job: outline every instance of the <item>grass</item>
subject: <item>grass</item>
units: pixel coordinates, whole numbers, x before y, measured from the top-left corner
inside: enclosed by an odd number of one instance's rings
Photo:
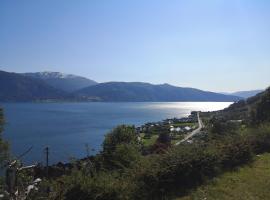
[[[158,135],[152,135],[151,138],[147,139],[145,139],[142,137],[143,138],[142,141],[143,145],[147,147],[148,146],[149,146],[153,145],[156,141],[158,137]]]
[[[176,138],[172,139],[171,142],[173,145],[177,143],[179,141],[183,139],[184,139],[184,135],[177,135]]]
[[[199,123],[191,122],[185,122],[181,123],[176,123],[170,124],[176,127],[179,126],[188,126],[192,127],[198,124]]]
[[[147,147],[155,144],[156,141],[158,137],[158,135],[152,135],[151,138],[147,139],[143,138],[144,134],[141,134],[142,140],[143,145]],[[184,135],[177,135],[176,138],[175,138],[171,140],[172,145],[173,145],[179,141],[183,139],[184,139]]]
[[[175,199],[178,200],[239,200],[270,200],[270,153],[267,153],[256,157],[255,161],[251,164],[240,168],[236,171],[228,172],[210,181],[206,184],[197,188],[196,190],[191,192],[188,196]]]

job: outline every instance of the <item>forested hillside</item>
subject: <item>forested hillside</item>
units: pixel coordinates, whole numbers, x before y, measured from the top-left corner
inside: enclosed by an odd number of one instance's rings
[[[241,120],[252,121],[256,123],[267,121],[269,121],[270,117],[270,111],[269,113],[270,107],[270,88],[269,88],[264,91],[256,95],[245,100],[241,100],[236,103],[233,104],[224,110],[212,113],[211,115],[216,114],[217,117],[226,119],[237,120]]]
[[[137,82],[110,82],[106,83],[103,83],[88,87],[78,91],[74,93],[81,96],[88,98],[95,98],[101,101],[124,102],[137,102],[135,101],[149,102],[153,101],[154,102],[158,101],[163,102],[190,101],[212,101],[217,102],[221,101],[228,102],[232,102],[240,100],[241,98],[236,96],[228,95],[199,90],[200,89],[178,87],[167,84],[155,85],[147,83]]]

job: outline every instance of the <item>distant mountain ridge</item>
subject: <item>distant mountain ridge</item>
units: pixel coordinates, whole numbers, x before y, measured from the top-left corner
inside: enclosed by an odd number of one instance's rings
[[[27,73],[22,74],[0,71],[0,101],[79,101],[90,101],[113,102],[166,102],[170,101],[174,102],[181,101],[192,101],[196,102],[200,101],[227,102],[239,101],[241,97],[210,92],[192,88],[177,87],[168,84],[154,85],[149,83],[135,82],[117,82],[97,83],[86,78],[73,75],[68,75],[57,72],[49,72]],[[89,84],[95,84],[90,86]]]
[[[84,98],[95,98],[101,101],[110,101],[121,102],[128,101],[126,102],[139,101],[145,102],[158,101],[164,102],[167,101],[174,101],[172,102],[181,101],[224,101],[228,102],[233,101],[237,101],[241,99],[240,97],[229,95],[220,94],[211,92],[204,91],[192,88],[188,88],[178,87],[167,84],[157,85],[153,85],[148,83],[134,82],[107,82],[85,88],[75,92],[75,94],[80,96]]]
[[[3,71],[0,71],[0,101],[32,101],[55,100],[61,100],[66,99],[70,97],[68,94],[63,91],[54,88],[41,80],[35,79],[21,75],[17,73],[11,73]]]
[[[229,94],[232,95],[233,95],[245,98],[247,98],[257,95],[257,94],[262,92],[265,90],[252,90],[248,91],[240,91],[232,93]]]
[[[270,120],[270,87],[267,88],[267,89],[259,93],[254,96],[248,98],[237,102],[233,104],[221,111],[217,112],[218,116],[224,118],[224,119],[237,120],[250,120],[255,118],[268,119]]]
[[[44,81],[49,85],[57,89],[64,90],[62,91],[69,92],[73,92],[80,89],[97,84],[98,83],[94,81],[86,78],[84,77],[68,74],[64,74],[59,72],[52,72],[44,71],[46,72],[27,73],[23,73],[24,76],[27,76],[33,78],[39,79]]]

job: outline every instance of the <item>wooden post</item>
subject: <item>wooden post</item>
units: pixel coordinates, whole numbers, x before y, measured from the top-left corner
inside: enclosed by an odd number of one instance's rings
[[[88,143],[86,143],[85,145],[86,151],[86,155],[88,159],[90,155],[90,151]]]

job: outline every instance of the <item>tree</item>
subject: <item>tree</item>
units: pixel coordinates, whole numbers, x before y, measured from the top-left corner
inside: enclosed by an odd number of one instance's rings
[[[133,126],[122,125],[118,126],[105,136],[105,139],[103,143],[103,152],[107,153],[114,152],[116,149],[117,145],[124,144],[138,144],[138,136],[136,133],[135,127]]]
[[[4,122],[3,110],[0,107],[0,167],[2,167],[4,163],[4,162],[8,157],[8,144],[2,139],[2,135],[1,134],[3,130]],[[3,189],[4,181],[1,176],[0,179],[0,193],[4,192],[2,191]]]
[[[2,165],[4,160],[7,159],[8,155],[8,143],[3,140],[2,138],[2,134],[4,123],[4,118],[3,109],[0,108],[0,165]]]
[[[170,145],[171,141],[171,138],[169,133],[167,132],[164,132],[160,133],[158,138],[157,141],[157,142]]]
[[[102,154],[104,167],[107,169],[123,169],[127,167],[130,167],[132,163],[137,161],[141,155],[139,142],[138,140],[138,136],[136,133],[135,127],[131,126],[121,125],[112,130],[110,133],[105,136],[105,139],[103,143],[103,149]]]
[[[151,148],[151,152],[154,153],[165,153],[171,145],[171,137],[169,133],[167,132],[163,132],[161,133],[160,133],[158,138],[157,139],[155,143]]]
[[[258,104],[257,103],[255,114],[254,112],[253,117],[255,117],[255,121],[261,122],[270,121],[270,88],[268,88],[265,93],[261,98]]]
[[[116,168],[122,169],[131,167],[133,163],[135,163],[140,158],[141,154],[139,150],[138,145],[130,144],[121,144],[117,145],[116,149],[111,155],[110,161],[111,161]]]

